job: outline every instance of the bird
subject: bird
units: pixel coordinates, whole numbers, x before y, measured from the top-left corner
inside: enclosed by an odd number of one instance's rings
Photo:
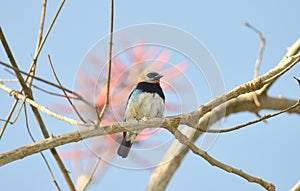
[[[147,119],[154,118],[158,118],[162,117],[164,112],[165,106],[165,96],[163,91],[160,85],[160,79],[164,76],[156,72],[150,71],[152,72],[146,72],[142,74],[137,84],[133,89],[128,98],[125,110],[124,117],[124,121]],[[120,157],[125,158],[128,156],[131,147],[134,141],[138,134],[142,130],[137,130],[135,131],[129,131],[123,132],[123,139],[118,149],[117,153]]]

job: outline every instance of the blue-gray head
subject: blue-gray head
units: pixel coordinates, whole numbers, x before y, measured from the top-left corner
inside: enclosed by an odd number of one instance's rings
[[[145,82],[154,83],[159,83],[160,78],[161,78],[164,76],[156,72],[149,72],[147,73],[146,74],[144,80]]]

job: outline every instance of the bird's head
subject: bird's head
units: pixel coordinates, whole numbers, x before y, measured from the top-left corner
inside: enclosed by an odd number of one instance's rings
[[[147,72],[142,75],[140,81],[145,82],[151,83],[155,83],[159,84],[160,78],[161,78],[164,76],[156,72],[151,71],[153,72]]]

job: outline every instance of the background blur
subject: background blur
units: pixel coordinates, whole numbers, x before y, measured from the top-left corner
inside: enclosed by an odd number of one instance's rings
[[[272,68],[279,62],[289,46],[299,37],[300,27],[298,19],[300,2],[295,0],[271,2],[254,0],[250,1],[193,1],[187,2],[161,1],[135,1],[115,1],[115,30],[136,24],[151,23],[158,23],[172,25],[191,33],[204,43],[216,60],[222,72],[226,90],[230,90],[238,85],[253,78],[254,66],[260,43],[256,33],[242,26],[239,23],[247,21],[261,31],[266,39],[266,46],[260,71],[260,75]],[[287,190],[293,187],[300,178],[299,155],[299,115],[293,114],[289,115],[284,114],[270,120],[266,123],[260,123],[235,132],[220,135],[214,145],[210,148],[209,153],[217,159],[275,184],[278,190]],[[47,59],[47,54],[51,54],[57,73],[63,85],[72,89],[76,72],[82,59],[93,44],[109,33],[109,1],[90,1],[67,1],[64,6],[39,58],[37,70],[37,75],[49,80],[54,81]],[[31,63],[35,48],[39,25],[42,2],[32,1],[7,1],[1,0],[0,23],[19,66],[26,72]],[[179,190],[200,188],[204,190],[264,190],[258,185],[249,183],[240,177],[230,174],[211,166],[205,161],[190,152],[183,162],[168,186],[167,190]],[[1,190],[56,190],[41,156],[37,154],[1,167],[0,172]],[[140,170],[128,170],[111,165],[99,180],[91,185],[87,190],[118,190],[131,183],[131,190],[144,190],[149,180],[152,169]],[[14,126],[9,126],[0,142],[0,153],[31,143],[30,139],[25,128],[23,114]],[[292,76],[300,76],[299,64],[276,82],[270,90],[268,94],[298,99],[300,91],[298,86]],[[76,127],[69,126],[64,123],[45,116],[45,120],[48,130],[55,135],[72,131]],[[228,117],[225,121],[224,127],[229,127],[257,118],[253,113],[244,113]],[[5,119],[13,101],[6,92],[0,91],[0,118]],[[48,1],[46,14],[45,31],[57,9],[60,1]],[[44,153],[48,158],[63,191],[68,189],[49,152]],[[35,97],[41,103],[53,109],[53,105],[57,104],[54,98],[38,92]],[[36,139],[41,139],[40,131],[32,118],[30,126]],[[1,66],[0,70],[1,78],[13,78]],[[71,164],[71,160],[65,159],[66,165],[72,176],[74,168]],[[8,62],[2,46],[0,50],[0,60]],[[71,145],[59,147],[59,150],[67,151],[71,149]],[[199,100],[201,104],[208,100],[208,96]],[[260,114],[274,112],[264,111]]]

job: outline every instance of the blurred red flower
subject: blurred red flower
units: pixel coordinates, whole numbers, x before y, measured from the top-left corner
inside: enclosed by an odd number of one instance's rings
[[[171,56],[170,52],[162,48],[144,44],[141,42],[135,46],[113,57],[112,62],[112,68],[110,88],[111,88],[110,103],[103,118],[100,125],[113,123],[119,121],[123,121],[123,115],[128,97],[132,89],[137,83],[139,74],[146,70],[150,70],[157,71],[164,75],[161,85],[166,95],[175,93],[169,82],[174,82],[185,71],[187,66],[183,61],[176,64],[171,64]],[[96,54],[88,54],[84,60],[84,64],[80,66],[77,79],[76,91],[96,106],[100,113],[105,103],[107,80],[107,63],[100,60]],[[78,182],[84,174],[88,174],[92,169],[93,163],[87,162],[87,166],[85,172],[79,172],[83,164],[81,160],[86,160],[90,161],[94,155],[94,164],[98,157],[106,156],[106,160],[109,160],[107,156],[113,157],[116,150],[116,145],[113,140],[121,140],[121,134],[117,134],[88,139],[88,148],[82,148],[79,143],[69,151],[61,151],[60,154],[65,160],[72,160]],[[77,102],[76,106],[85,119],[95,120],[97,116],[94,109],[79,102]],[[137,145],[144,143],[141,141],[147,139],[160,131],[156,129],[145,129],[136,139]],[[179,111],[181,106],[177,103],[173,103],[166,98],[166,113]],[[92,180],[97,180],[105,171],[103,165],[101,169]],[[158,140],[152,140],[154,144]],[[108,163],[101,163],[106,166]],[[148,162],[146,161],[137,161],[140,162]],[[124,41],[123,43],[129,43]]]

